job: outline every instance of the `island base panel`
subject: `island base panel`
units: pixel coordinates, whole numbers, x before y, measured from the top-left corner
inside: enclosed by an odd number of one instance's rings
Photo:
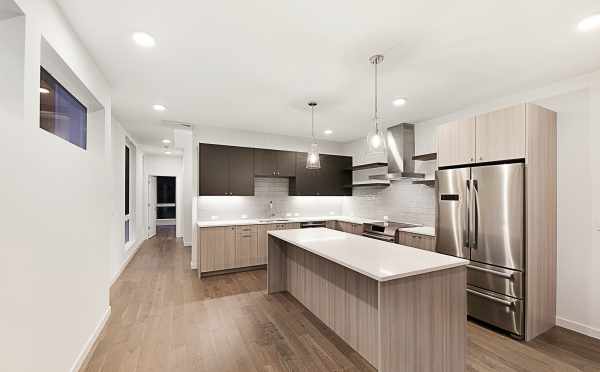
[[[451,372],[464,371],[466,328],[466,271],[464,267],[445,270],[384,282],[377,281],[277,238],[269,235],[268,254],[268,293],[287,291],[378,370],[388,372],[446,371]]]

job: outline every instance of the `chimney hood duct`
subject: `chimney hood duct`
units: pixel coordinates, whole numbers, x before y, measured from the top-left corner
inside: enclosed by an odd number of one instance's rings
[[[385,179],[389,180],[412,179],[420,179],[425,178],[425,174],[421,173],[415,173],[415,164],[413,157],[415,154],[415,143],[414,124],[403,123],[388,128],[386,133],[387,149],[388,174],[384,175],[371,176],[370,179]]]

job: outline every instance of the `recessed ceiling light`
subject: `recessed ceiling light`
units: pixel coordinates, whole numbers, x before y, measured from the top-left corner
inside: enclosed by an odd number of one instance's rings
[[[166,109],[166,107],[162,105],[158,104],[155,104],[152,106],[155,111],[165,111]]]
[[[328,129],[324,131],[324,134],[326,135],[330,135],[334,132],[330,129]]]
[[[399,107],[405,105],[407,102],[408,101],[404,98],[398,98],[392,101],[393,105]]]
[[[39,93],[42,94],[48,94],[51,92],[47,89],[42,87],[39,88]]]
[[[163,139],[162,142],[164,144],[170,144],[171,142],[171,140],[167,139]]]
[[[164,151],[164,154],[169,155],[171,154],[171,151]]]
[[[578,30],[582,32],[586,32],[600,27],[600,13],[593,15],[586,18],[585,18],[578,23]]]
[[[132,34],[132,39],[140,46],[149,48],[155,46],[155,39],[150,35],[146,33],[142,32],[136,32]]]

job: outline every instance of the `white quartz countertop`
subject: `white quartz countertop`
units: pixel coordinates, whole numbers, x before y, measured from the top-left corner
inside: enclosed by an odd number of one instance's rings
[[[398,229],[401,231],[415,234],[424,235],[435,237],[435,228],[430,226],[418,226],[420,227],[406,228]]]
[[[270,231],[268,234],[362,274],[381,282],[467,265],[469,261],[458,258],[418,249],[368,238],[361,236],[324,228],[314,228],[310,229],[297,229]]]
[[[220,220],[198,221],[197,224],[200,227],[217,227],[237,225],[247,225],[270,224],[275,224],[294,223],[316,221],[340,221],[359,224],[381,222],[381,221],[357,217],[339,216],[313,216],[311,217],[282,217],[279,219],[269,221],[265,221],[262,219],[249,219],[227,220]]]

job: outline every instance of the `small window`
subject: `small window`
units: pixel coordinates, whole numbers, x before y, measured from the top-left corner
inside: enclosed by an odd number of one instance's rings
[[[124,182],[125,186],[125,215],[129,215],[130,211],[130,150],[128,146],[125,146],[125,178]]]
[[[41,66],[40,68],[41,75],[40,88],[40,128],[54,134],[83,149],[87,148],[87,108],[82,104]]]

